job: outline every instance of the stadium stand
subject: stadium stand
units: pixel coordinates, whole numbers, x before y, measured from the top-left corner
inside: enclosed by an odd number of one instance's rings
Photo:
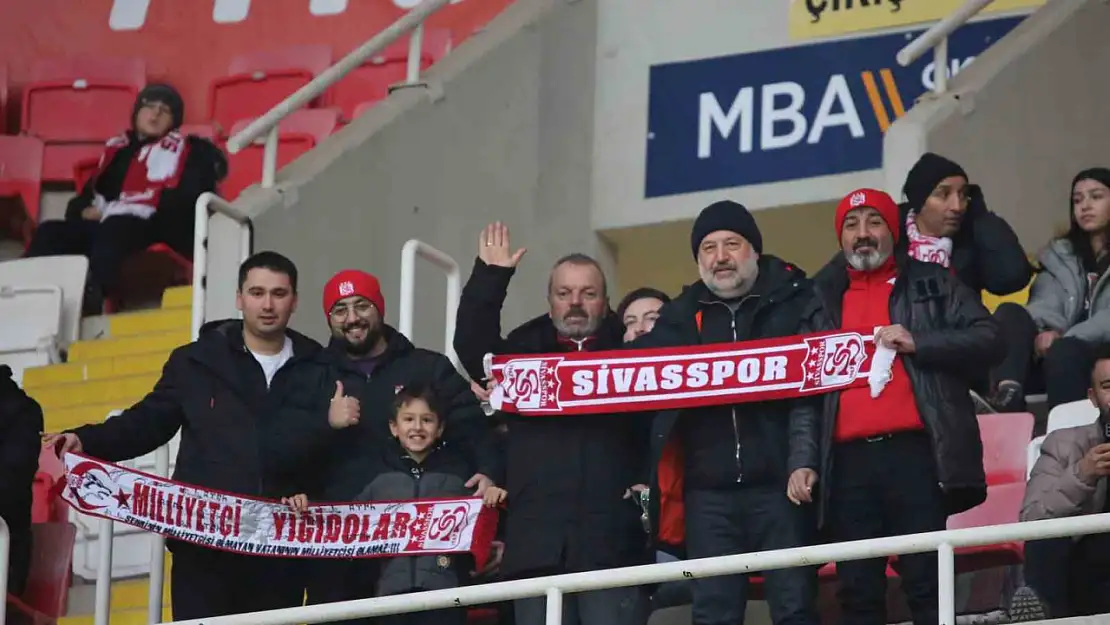
[[[29,81],[23,85],[21,131],[44,140],[43,180],[51,182],[72,182],[74,163],[86,158],[98,157],[106,140],[128,127],[132,106],[139,91],[146,82],[145,62],[141,58],[77,57],[68,59],[38,60],[31,68]]]
[[[333,108],[306,109],[295,112],[281,122],[278,139],[277,168],[281,168],[320,143],[338,127],[340,118],[339,111]],[[246,188],[259,181],[261,177],[264,148],[262,141],[258,141],[235,154],[229,155],[229,174],[222,187],[223,194],[228,198],[235,198]],[[244,119],[237,122],[232,129],[232,134],[239,132],[250,123],[253,119]]]
[[[331,47],[324,45],[290,46],[289,47],[241,55],[232,60],[228,69],[228,75],[212,81],[209,94],[209,119],[225,137],[234,134],[234,125],[241,120],[260,116],[299,88],[306,84],[332,63]]]

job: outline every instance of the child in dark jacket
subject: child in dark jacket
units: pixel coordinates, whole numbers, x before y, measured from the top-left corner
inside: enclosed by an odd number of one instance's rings
[[[442,441],[444,425],[435,391],[425,384],[403,387],[397,394],[388,425],[395,440],[383,445],[374,475],[357,499],[361,501],[397,501],[442,498],[463,498],[473,496],[473,490],[464,484],[476,471],[464,455]],[[467,554],[437,554],[424,556],[406,556],[381,559],[375,596],[382,596],[454,588],[464,584],[474,567],[473,558]],[[466,623],[466,609],[447,609],[404,614],[378,619],[383,625],[462,625]],[[496,506],[504,501],[507,492],[495,486],[488,488],[483,497],[487,506]],[[308,501],[303,494],[286,500],[296,510],[303,510]]]

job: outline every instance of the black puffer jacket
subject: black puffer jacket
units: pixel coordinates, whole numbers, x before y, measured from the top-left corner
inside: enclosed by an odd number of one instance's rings
[[[383,330],[388,346],[369,377],[344,353],[341,343],[333,340],[324,351],[324,358],[335,368],[334,376],[343,382],[345,394],[359,398],[361,410],[361,422],[342,431],[327,468],[324,488],[325,498],[334,501],[347,501],[358,494],[372,474],[375,453],[379,452],[382,444],[392,445],[388,424],[395,396],[400,387],[420,382],[429,383],[447,411],[445,418],[445,437],[456,451],[463,454],[472,466],[498,483],[503,481],[503,464],[494,450],[491,427],[466,379],[460,375],[447,357],[440,353],[415,347],[406,337],[388,325]]]
[[[663,410],[655,417],[651,438],[652,475],[650,509],[653,528],[659,529],[660,506],[664,505],[659,486],[659,465],[666,447],[672,440],[683,447],[684,465],[681,469],[685,488],[722,488],[737,484],[786,484],[790,437],[809,435],[804,432],[793,432],[790,416],[792,401],[772,401],[681,410]],[[664,306],[652,331],[629,345],[634,348],[669,347],[764,339],[798,334],[802,315],[812,299],[811,283],[802,270],[773,256],[764,255],[759,258],[759,276],[751,292],[740,300],[734,312],[700,281],[688,287],[670,303]],[[664,540],[669,551],[680,550],[682,545]]]
[[[0,366],[0,515],[8,524],[10,535],[10,551],[8,590],[17,595],[22,594],[31,561],[32,545],[31,531],[32,487],[41,448],[40,434],[43,429],[43,413],[38,403],[27,395],[12,379],[12,370],[7,366]]]
[[[506,549],[501,570],[504,577],[521,577],[553,571],[584,571],[640,563],[645,556],[645,539],[636,503],[622,498],[626,489],[639,482],[646,469],[648,421],[637,414],[522,417],[507,414],[506,488],[508,492],[505,537]],[[548,314],[524,323],[503,339],[499,317],[513,270],[484,264],[479,259],[464,289],[459,305],[454,346],[466,369],[477,379],[484,377],[482,360],[485,354],[531,354],[563,352],[578,348],[575,344],[560,339]],[[595,335],[584,342],[583,349],[593,351],[621,348],[624,328],[613,314],[608,315]]]
[[[998,363],[1005,354],[1005,346],[998,327],[975,293],[939,265],[923,263],[899,255],[897,276],[890,302],[891,323],[902,325],[914,336],[915,354],[901,357],[915,394],[917,409],[931,439],[949,515],[972,508],[986,499],[982,444],[974,408],[969,392],[969,382]],[[835,420],[839,404],[839,392],[832,392],[795,404],[793,421],[810,424],[800,430],[814,434],[807,438],[792,438],[791,469],[817,468],[822,492],[828,492],[828,484],[837,477],[831,461]],[[847,262],[840,253],[814,277],[815,298],[806,313],[803,329],[804,333],[841,329],[843,295],[848,286]],[[820,497],[822,522],[828,498]]]
[[[177,481],[243,495],[277,498],[302,492],[315,493],[322,462],[337,435],[328,422],[329,401],[336,388],[328,367],[319,358],[321,347],[311,339],[287,329],[295,353],[267,386],[263,370],[244,345],[242,321],[226,320],[206,323],[197,341],[176,349],[170,356],[154,389],[134,406],[100,424],[82,426],[74,430],[88,455],[107,461],[120,461],[144,455],[169,442],[180,429],[182,435],[173,478]]]

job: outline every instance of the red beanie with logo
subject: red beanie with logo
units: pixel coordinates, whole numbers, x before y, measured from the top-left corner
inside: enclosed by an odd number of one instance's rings
[[[835,216],[835,227],[838,240],[841,235],[845,218],[850,211],[864,207],[872,208],[878,211],[892,233],[894,243],[898,242],[900,236],[899,217],[899,209],[897,203],[886,193],[878,190],[867,188],[861,188],[846,195],[837,206]]]
[[[323,293],[323,306],[325,314],[329,314],[336,303],[342,299],[355,296],[361,296],[371,301],[378,310],[380,316],[384,319],[386,313],[384,300],[379,281],[375,276],[363,271],[351,269],[346,269],[337,273],[326,283]]]

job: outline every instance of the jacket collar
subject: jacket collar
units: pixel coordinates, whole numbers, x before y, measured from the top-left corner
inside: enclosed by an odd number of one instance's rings
[[[579,349],[576,341],[571,341],[559,335],[549,314],[545,314],[527,321],[510,333],[511,340],[523,343],[534,353],[546,352],[575,351]],[[597,331],[582,342],[582,349],[590,351],[616,349],[623,344],[624,327],[613,311],[607,310]]]
[[[216,372],[227,381],[240,379],[235,356],[249,353],[243,338],[243,321],[234,319],[226,319],[208,322],[202,326],[199,336],[195,344],[195,349],[190,352],[191,357]],[[321,353],[322,348],[317,342],[287,327],[286,334],[292,342],[293,352],[291,362],[315,358]]]

